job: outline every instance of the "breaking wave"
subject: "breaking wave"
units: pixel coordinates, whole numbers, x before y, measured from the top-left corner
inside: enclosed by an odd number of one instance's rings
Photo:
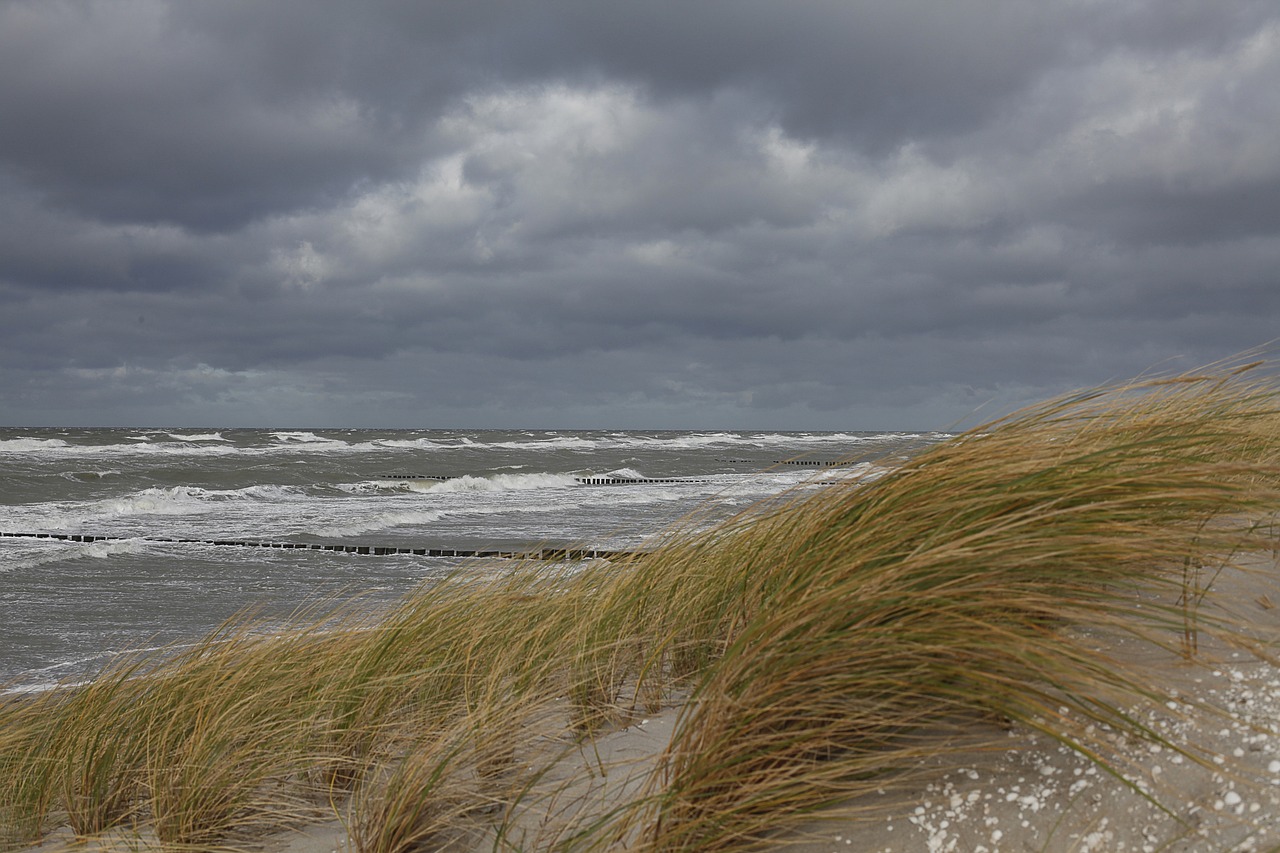
[[[169,437],[177,441],[192,442],[217,441],[222,442],[229,441],[222,434],[218,432],[212,433],[194,434],[166,433]]]
[[[574,487],[578,486],[577,480],[569,474],[534,473],[532,474],[495,474],[487,477],[463,476],[441,481],[422,480],[410,482],[409,487],[415,491],[438,493],[455,492],[491,492]]]
[[[182,486],[166,488],[150,488],[125,496],[101,501],[96,505],[101,514],[116,516],[139,515],[183,515],[213,504],[240,501],[256,501],[275,502],[302,494],[301,490],[295,487],[272,485],[255,485],[235,490],[212,490],[191,486]]]
[[[66,441],[58,439],[14,438],[14,439],[0,440],[0,453],[18,453],[34,451],[65,448],[70,446]]]

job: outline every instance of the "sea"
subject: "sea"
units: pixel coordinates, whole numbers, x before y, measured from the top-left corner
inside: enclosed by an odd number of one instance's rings
[[[0,428],[0,693],[36,690],[90,679],[122,654],[179,649],[245,612],[266,626],[327,602],[352,600],[375,611],[450,573],[485,570],[508,554],[572,548],[566,562],[610,558],[610,553],[648,549],[672,530],[691,524],[708,526],[755,505],[850,478],[870,478],[947,436],[939,433],[851,432],[67,428]]]

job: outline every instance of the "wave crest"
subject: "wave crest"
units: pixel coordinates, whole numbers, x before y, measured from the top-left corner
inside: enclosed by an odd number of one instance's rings
[[[70,446],[66,441],[59,439],[14,438],[14,439],[0,440],[0,452],[25,452],[54,449],[62,449]]]
[[[529,474],[495,474],[485,477],[466,475],[443,481],[410,481],[410,488],[415,491],[436,493],[449,492],[488,492],[577,487],[578,483],[573,476],[565,474],[541,473]]]

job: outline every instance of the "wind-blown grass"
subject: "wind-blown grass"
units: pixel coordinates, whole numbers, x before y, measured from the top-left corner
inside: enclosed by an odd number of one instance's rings
[[[361,851],[391,853],[462,837],[531,795],[559,756],[618,722],[686,695],[675,736],[640,795],[546,832],[546,846],[601,849],[625,837],[629,846],[657,850],[741,848],[767,844],[786,829],[891,781],[919,759],[968,745],[974,721],[999,719],[1045,732],[1119,774],[1089,724],[1155,738],[1125,708],[1162,694],[1139,673],[1119,668],[1083,638],[1099,631],[1124,632],[1192,657],[1201,631],[1243,644],[1247,636],[1200,611],[1212,577],[1248,554],[1275,547],[1272,524],[1280,503],[1280,434],[1275,383],[1257,370],[1221,370],[1089,391],[1033,407],[930,448],[873,482],[802,488],[790,499],[702,532],[677,537],[632,562],[587,565],[574,572],[532,564],[472,569],[418,592],[375,620],[344,611],[314,615],[283,636],[265,640],[248,620],[171,659],[144,662],[145,678],[110,672],[90,688],[55,692],[0,706],[0,839],[21,847],[60,822],[87,836],[124,823],[138,826],[172,848],[234,847],[261,829],[334,813],[346,820]]]

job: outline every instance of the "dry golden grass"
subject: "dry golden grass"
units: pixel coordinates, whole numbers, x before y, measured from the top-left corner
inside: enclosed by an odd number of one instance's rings
[[[1262,370],[1223,369],[1090,391],[1034,407],[935,446],[874,482],[809,489],[705,532],[672,536],[651,554],[627,563],[587,565],[574,572],[538,564],[477,568],[413,593],[393,612],[369,619],[353,607],[308,614],[290,633],[269,637],[243,619],[181,654],[122,665],[87,688],[53,692],[0,706],[0,843],[20,848],[59,823],[88,836],[122,824],[144,828],[170,849],[236,848],[266,830],[326,814],[342,816],[364,853],[396,853],[462,836],[529,793],[561,754],[640,710],[658,709],[675,694],[688,695],[675,736],[640,796],[547,834],[549,848],[603,848],[623,837],[639,849],[697,850],[759,846],[811,816],[892,780],[919,758],[970,745],[971,721],[999,719],[1042,730],[1096,761],[1108,762],[1089,732],[1090,722],[1154,738],[1122,709],[1159,691],[1079,640],[1091,630],[1123,631],[1192,656],[1203,631],[1243,644],[1247,639],[1200,611],[1213,575],[1248,553],[1275,547],[1274,520],[1280,505],[1280,434],[1275,383]],[[548,729],[551,748],[529,752],[530,731]]]

